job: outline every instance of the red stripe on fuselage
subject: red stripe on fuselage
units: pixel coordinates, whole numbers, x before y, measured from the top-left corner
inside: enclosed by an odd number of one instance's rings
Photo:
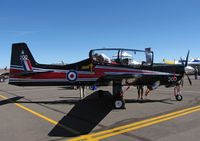
[[[25,78],[32,79],[67,79],[66,76],[66,72],[48,72],[46,73],[38,73],[37,75],[37,73],[32,76],[19,76],[21,75],[15,76],[11,76],[11,78],[22,78],[27,79]],[[78,73],[78,78],[98,78],[99,76],[95,74],[88,74]],[[10,68],[10,73],[12,74],[24,72],[23,70],[11,69]],[[35,70],[34,72],[36,72]]]
[[[99,78],[100,76],[96,74],[83,74],[79,73],[78,76],[78,78]]]

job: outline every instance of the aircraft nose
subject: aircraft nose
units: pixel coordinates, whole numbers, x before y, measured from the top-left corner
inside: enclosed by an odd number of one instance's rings
[[[190,66],[187,66],[183,69],[185,69],[185,73],[190,73],[194,72],[194,68]]]

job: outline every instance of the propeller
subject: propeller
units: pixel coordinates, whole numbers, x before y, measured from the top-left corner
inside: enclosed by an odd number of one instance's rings
[[[188,51],[186,59],[185,66],[181,57],[181,61],[182,63],[185,67],[185,71],[188,64],[189,55],[190,51]],[[187,77],[190,85],[192,85],[192,82],[189,76],[186,72],[186,70],[184,73]],[[182,82],[182,87],[183,85],[184,79],[183,81],[183,78],[181,84]]]
[[[185,68],[188,64],[188,60],[190,51],[188,51],[186,59]]]
[[[186,75],[190,84],[191,86],[192,84],[192,82],[189,76],[188,75],[187,73]]]

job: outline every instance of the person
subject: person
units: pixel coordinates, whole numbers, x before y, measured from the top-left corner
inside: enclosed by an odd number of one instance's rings
[[[147,86],[146,93],[145,91],[145,96],[147,96],[152,89],[151,86]]]
[[[198,79],[198,67],[196,65],[195,70],[195,79]]]
[[[97,53],[96,52],[93,56],[93,60],[98,63],[102,63],[103,61],[103,60],[102,56]]]
[[[111,59],[109,57],[102,53],[101,56],[103,58],[103,62],[106,63],[111,63]]]
[[[144,89],[143,91],[143,85],[139,85],[137,86],[138,96],[138,100],[143,100],[143,93]]]
[[[95,53],[97,54],[93,55],[93,60],[97,62],[98,63],[102,64],[106,63],[110,63],[109,60],[109,59],[106,55],[102,53],[103,54],[99,54]]]
[[[7,71],[7,66],[3,69],[6,71]]]
[[[93,60],[96,61],[97,61],[97,59],[99,55],[96,53],[93,55]]]

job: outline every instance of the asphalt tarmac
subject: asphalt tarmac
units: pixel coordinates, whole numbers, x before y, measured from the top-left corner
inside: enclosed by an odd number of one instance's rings
[[[99,140],[110,141],[134,141],[167,141],[171,140],[182,141],[197,141],[200,137],[199,130],[200,132],[200,80],[193,80],[194,76],[190,76],[194,85],[189,86],[187,79],[185,79],[185,83],[182,89],[183,101],[176,101],[173,95],[173,88],[160,87],[154,91],[153,91],[142,101],[137,101],[137,93],[135,87],[131,87],[124,96],[126,104],[126,109],[120,110],[113,109],[112,102],[112,94],[111,96],[112,87],[105,87],[99,88],[104,90],[104,94],[100,100],[96,91],[87,90],[87,97],[82,100],[79,97],[79,90],[73,90],[68,87],[20,87],[8,85],[7,82],[0,83],[0,140],[5,141],[64,141],[69,140],[73,141],[86,140],[95,141]]]

